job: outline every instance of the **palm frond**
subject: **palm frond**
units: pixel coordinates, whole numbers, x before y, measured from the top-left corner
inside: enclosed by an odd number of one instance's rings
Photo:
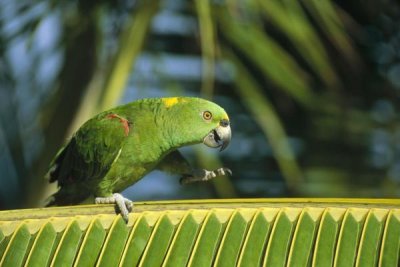
[[[132,67],[137,56],[141,51],[150,26],[150,22],[158,8],[159,1],[143,1],[139,7],[134,11],[131,17],[129,17],[124,30],[121,35],[117,51],[113,60],[110,68],[106,76],[103,88],[103,95],[100,99],[100,105],[102,111],[113,106],[117,103],[125,89],[125,85],[132,71]]]
[[[5,266],[15,266],[30,265],[41,266],[62,264],[92,266],[185,266],[221,265],[232,266],[264,266],[307,266],[312,264],[317,266],[368,265],[397,266],[400,246],[400,204],[399,200],[371,199],[232,199],[225,200],[169,201],[136,203],[127,225],[111,206],[82,206],[39,209],[4,211],[0,212],[0,265]]]
[[[203,97],[210,99],[213,95],[214,86],[215,64],[215,44],[216,46],[215,37],[215,25],[212,19],[211,11],[211,7],[209,1],[196,0],[195,3],[197,11],[199,22],[202,53],[202,87],[201,89]]]
[[[233,53],[226,47],[224,50],[225,55],[232,61],[236,69],[235,89],[248,110],[249,110],[268,139],[273,150],[287,185],[294,192],[296,192],[296,188],[303,180],[303,175],[301,170],[297,163],[294,153],[288,142],[286,133],[274,108],[266,96],[264,96],[261,89],[257,83]]]

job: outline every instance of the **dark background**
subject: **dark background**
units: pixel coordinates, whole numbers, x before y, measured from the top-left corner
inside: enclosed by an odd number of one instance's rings
[[[0,0],[0,209],[40,206],[55,189],[54,185],[49,187],[44,177],[52,158],[60,147],[85,120],[105,109],[140,98],[185,95],[211,99],[227,109],[232,122],[233,138],[230,147],[222,154],[201,145],[182,150],[193,164],[211,169],[223,165],[232,168],[233,178],[221,177],[213,182],[180,187],[178,179],[156,171],[123,193],[134,200],[202,198],[261,197],[398,197],[400,177],[400,134],[399,111],[400,81],[400,6],[397,1],[339,1],[317,0],[293,1],[238,0],[194,1],[175,0],[157,1],[90,1],[86,0],[56,1]]]

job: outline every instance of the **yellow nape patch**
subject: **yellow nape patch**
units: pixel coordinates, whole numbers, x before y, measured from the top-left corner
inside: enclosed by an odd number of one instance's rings
[[[180,99],[177,97],[171,97],[169,98],[163,98],[162,100],[164,104],[167,108],[169,108],[173,106],[179,102],[180,102]]]

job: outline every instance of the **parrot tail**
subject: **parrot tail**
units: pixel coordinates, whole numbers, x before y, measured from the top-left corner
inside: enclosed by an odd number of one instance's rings
[[[52,206],[60,206],[75,205],[81,203],[90,197],[90,193],[87,191],[83,191],[82,192],[81,187],[75,185],[71,186],[64,186],[62,187],[55,193],[46,200],[47,204],[46,205],[47,207]]]
[[[51,183],[57,181],[61,182],[60,181],[59,179],[61,167],[63,161],[65,157],[68,146],[68,145],[64,147],[57,153],[57,154],[53,161],[51,162],[48,174],[50,184]]]
[[[62,206],[69,205],[78,204],[86,199],[90,196],[90,192],[85,187],[78,183],[71,183],[68,179],[70,176],[65,177],[61,172],[62,167],[65,162],[64,162],[70,143],[60,150],[53,161],[50,165],[50,170],[47,175],[49,182],[57,182],[59,190],[51,196],[45,201],[47,202],[46,206]]]

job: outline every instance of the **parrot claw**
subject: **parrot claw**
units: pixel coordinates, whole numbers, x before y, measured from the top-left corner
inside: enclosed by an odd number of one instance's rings
[[[180,184],[185,185],[185,184],[189,184],[195,182],[201,182],[210,180],[218,176],[230,175],[231,177],[232,173],[232,171],[228,168],[223,168],[220,168],[213,171],[209,171],[204,169],[194,170],[192,174],[183,176],[180,180]]]
[[[108,197],[99,197],[95,198],[95,203],[98,204],[115,204],[119,212],[126,223],[128,222],[129,218],[129,212],[131,212],[133,207],[133,203],[132,201],[128,199],[123,197],[122,195],[118,193],[114,193],[112,196]]]

